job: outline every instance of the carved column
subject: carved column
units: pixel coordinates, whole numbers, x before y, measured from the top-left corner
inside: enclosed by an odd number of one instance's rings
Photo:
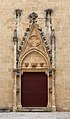
[[[16,111],[16,70],[17,66],[16,62],[17,56],[16,52],[17,48],[17,32],[18,31],[14,30],[14,35],[13,39],[14,43],[14,78],[13,83],[14,81],[13,86],[13,111]]]
[[[19,73],[19,66],[18,68],[19,60],[18,47],[18,35],[17,37],[18,31],[18,27],[21,14],[21,11],[23,10],[17,9],[15,10],[16,18],[16,26],[15,27],[13,40],[14,42],[14,75],[13,88],[13,111],[16,111],[17,109],[17,84]]]
[[[48,102],[47,107],[49,108],[50,107],[49,103],[50,105],[49,100],[49,72],[47,71],[45,71],[45,73],[48,78]]]
[[[56,69],[55,64],[55,34],[54,29],[52,29],[51,40],[52,52],[52,111],[56,111],[55,98],[55,67]]]
[[[17,84],[17,93],[16,91],[17,95],[17,108],[20,109],[22,108],[21,101],[21,74],[22,76],[20,69],[19,72],[19,76],[16,78],[18,79]]]
[[[52,16],[53,10],[52,9],[48,9],[46,10],[45,11],[45,22],[46,30],[46,34],[48,38],[48,42],[51,50],[52,52],[50,59],[51,66],[52,70],[51,68],[52,74],[52,111],[56,111],[55,100],[55,36],[54,31],[52,25],[52,19],[51,14]]]

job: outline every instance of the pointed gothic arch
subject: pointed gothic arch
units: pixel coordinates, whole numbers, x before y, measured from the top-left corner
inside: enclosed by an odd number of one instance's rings
[[[26,57],[30,57],[29,56],[31,53],[33,58],[34,53],[36,53],[36,57],[38,57],[38,54],[41,58],[42,56],[42,58],[45,62],[47,64],[47,68],[51,67],[50,66],[50,61],[48,55],[49,54],[46,54],[39,49],[37,48],[31,48],[31,49],[20,56],[20,59],[19,66],[22,67],[22,64]],[[39,60],[40,62],[41,64],[41,62],[44,63],[43,61],[40,61],[42,59],[38,58],[36,59]],[[35,59],[34,58],[34,60],[35,60]],[[28,60],[28,62],[29,62],[29,61]]]
[[[53,91],[53,95],[52,92],[52,74],[53,74],[53,79],[55,75],[51,72],[54,71],[54,67],[53,70],[51,70],[52,66],[51,60],[52,62],[52,57],[51,57],[53,53],[52,54],[52,50],[54,50],[54,44],[53,42],[52,48],[48,45],[47,40],[44,35],[44,33],[37,23],[36,22],[35,20],[37,17],[37,16],[35,13],[36,17],[35,19],[34,13],[33,13],[30,19],[31,19],[32,23],[29,28],[27,28],[23,38],[21,42],[21,45],[19,47],[19,59],[17,60],[18,68],[17,70],[16,68],[17,75],[15,75],[16,82],[15,85],[15,90],[16,92],[14,94],[15,100],[14,98],[15,106],[18,110],[26,110],[26,108],[22,107],[21,102],[21,79],[22,73],[24,76],[24,72],[43,72],[47,75],[48,79],[48,104],[46,108],[42,108],[43,111],[52,110],[52,95],[54,96],[54,90]],[[52,32],[52,41],[54,41],[54,35]],[[53,98],[53,106],[54,104],[53,108],[55,108],[54,99],[54,97]],[[14,46],[14,49],[16,49],[16,43]],[[27,109],[28,111],[30,110],[28,109]],[[54,86],[54,81],[53,84]],[[31,59],[32,57],[32,61]]]

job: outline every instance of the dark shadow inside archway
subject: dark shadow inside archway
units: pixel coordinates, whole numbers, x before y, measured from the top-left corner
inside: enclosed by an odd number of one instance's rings
[[[48,78],[46,74],[44,73],[46,72],[24,72],[22,76],[21,77],[21,101],[22,107],[47,107],[48,101]]]

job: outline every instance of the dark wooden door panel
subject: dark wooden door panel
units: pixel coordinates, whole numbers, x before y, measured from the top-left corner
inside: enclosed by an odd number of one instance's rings
[[[48,98],[48,81],[47,77],[44,72],[26,72],[24,73],[23,74],[21,80],[21,103],[23,107],[43,107],[47,106]]]

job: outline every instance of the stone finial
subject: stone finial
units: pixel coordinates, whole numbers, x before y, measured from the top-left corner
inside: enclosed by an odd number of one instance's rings
[[[45,12],[45,17],[49,16],[48,15],[49,13],[50,17],[53,12],[53,10],[51,9],[46,9]]]
[[[15,10],[16,16],[16,18],[21,17],[22,10],[21,9],[17,9]]]
[[[38,17],[38,15],[34,12],[33,12],[29,15],[28,19],[29,17],[30,22],[36,22],[36,20]]]

